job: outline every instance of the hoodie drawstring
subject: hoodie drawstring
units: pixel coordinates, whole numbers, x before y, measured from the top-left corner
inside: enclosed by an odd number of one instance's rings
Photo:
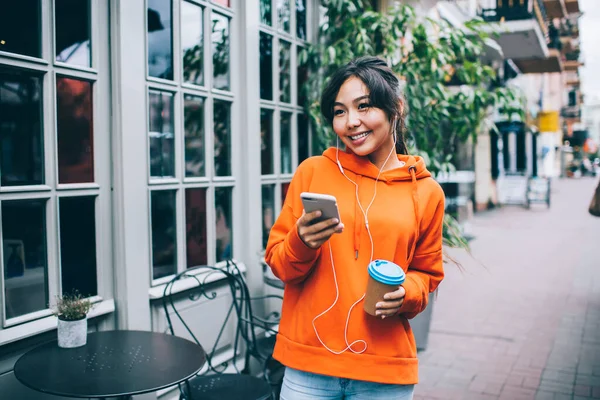
[[[414,238],[412,243],[411,248],[408,254],[407,262],[407,266],[409,265],[413,258],[420,231],[418,209],[419,211],[419,200],[418,195],[417,184],[416,171],[417,169],[415,165],[411,165],[408,169],[411,176],[412,182],[412,193],[414,209],[415,221],[415,227]]]
[[[362,213],[360,209],[359,200],[355,197],[355,215],[354,222],[355,220],[354,233],[354,252],[355,260],[358,259],[359,252],[360,248],[360,244],[362,224],[363,217]],[[355,177],[356,181],[356,185],[360,185],[362,176],[357,173]],[[359,187],[357,186],[357,192]]]

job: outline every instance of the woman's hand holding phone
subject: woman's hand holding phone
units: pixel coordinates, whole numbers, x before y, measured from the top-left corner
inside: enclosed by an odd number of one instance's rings
[[[321,210],[317,210],[308,213],[304,213],[297,221],[296,225],[297,225],[298,234],[301,239],[309,248],[316,249],[320,247],[324,243],[335,233],[341,233],[345,227],[336,217],[315,223],[315,220],[318,220],[321,215]]]

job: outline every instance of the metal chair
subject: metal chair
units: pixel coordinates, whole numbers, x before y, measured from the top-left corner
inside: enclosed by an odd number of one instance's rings
[[[263,338],[257,335],[257,329],[275,333],[274,327],[278,322],[278,314],[274,313],[266,318],[255,317],[251,302],[279,296],[264,296],[251,299],[245,279],[235,262],[229,259],[223,269],[212,266],[200,266],[189,269],[175,276],[166,286],[163,293],[163,307],[170,333],[175,335],[175,320],[179,321],[192,340],[201,345],[199,340],[183,317],[178,309],[182,299],[197,301],[201,299],[214,300],[217,296],[213,282],[217,275],[219,284],[225,283],[231,295],[231,302],[225,316],[216,339],[211,350],[207,352],[207,367],[205,372],[180,385],[180,399],[225,400],[231,399],[266,400],[278,396],[273,394],[270,372],[273,364],[270,356],[274,345],[274,336]],[[230,321],[235,324],[235,333],[233,343],[233,359],[218,364],[215,360],[223,334]],[[263,365],[264,379],[249,375],[249,362],[251,357],[255,358]],[[245,349],[243,368],[239,371],[237,364],[242,344]],[[186,288],[183,292],[173,293],[174,286],[184,279]],[[233,369],[235,373],[227,372]]]
[[[285,367],[276,360],[272,358],[275,342],[277,330],[275,328],[279,323],[281,314],[277,311],[271,313],[264,318],[256,316],[252,307],[253,302],[271,299],[283,300],[283,296],[274,294],[256,297],[251,297],[244,277],[234,260],[226,260],[227,268],[237,280],[242,294],[242,298],[246,299],[241,306],[244,305],[240,319],[240,332],[246,344],[246,354],[245,367],[249,366],[249,361],[251,357],[262,363],[263,369],[263,375],[272,387],[274,400],[278,400],[284,373]],[[268,334],[260,337],[256,336],[256,329],[263,331]]]

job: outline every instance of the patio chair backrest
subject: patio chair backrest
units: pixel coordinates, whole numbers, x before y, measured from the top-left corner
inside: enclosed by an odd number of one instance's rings
[[[194,267],[180,273],[171,279],[165,287],[162,300],[168,331],[174,335],[184,335],[204,347],[207,352],[207,360],[208,368],[214,372],[221,373],[227,368],[227,364],[214,365],[213,358],[225,345],[225,334],[230,323],[234,324],[234,334],[231,338],[234,354],[231,362],[234,367],[238,351],[243,343],[246,353],[253,355],[257,354],[257,343],[256,328],[266,331],[272,330],[272,326],[278,322],[278,313],[274,313],[266,318],[260,318],[254,315],[252,299],[245,278],[238,265],[234,260],[227,260],[223,268],[206,265]],[[182,313],[182,307],[183,300],[188,300],[193,302],[205,300],[211,301],[220,298],[217,294],[217,286],[228,288],[231,299],[211,348],[209,343],[202,343]],[[184,285],[185,290],[175,290],[179,285]],[[264,296],[257,299],[264,299],[277,296]],[[210,324],[214,326],[214,320]]]
[[[210,371],[221,374],[228,367],[228,363],[216,365],[213,364],[213,358],[226,345],[231,344],[233,348],[233,358],[231,362],[235,369],[237,355],[240,349],[241,339],[246,340],[240,329],[239,319],[245,306],[247,288],[242,287],[240,279],[233,274],[239,274],[239,269],[235,271],[229,267],[229,262],[226,268],[204,265],[191,268],[176,275],[166,285],[163,294],[162,303],[168,330],[172,335],[186,336],[203,347],[207,353],[207,364]],[[218,321],[208,321],[206,326],[214,329],[216,323],[218,329],[214,343],[202,343],[198,336],[199,332],[195,332],[188,317],[184,317],[184,304],[187,302],[224,300],[222,294],[224,288],[231,296],[222,320],[219,327]],[[227,336],[226,332],[233,323],[234,331],[233,336]],[[185,289],[181,291],[177,285],[183,285]],[[230,339],[234,343],[229,343]]]

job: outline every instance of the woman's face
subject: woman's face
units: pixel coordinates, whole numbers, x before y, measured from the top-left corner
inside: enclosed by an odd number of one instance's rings
[[[382,109],[371,106],[369,98],[370,91],[361,79],[354,77],[350,77],[342,84],[335,100],[333,112],[333,129],[345,145],[355,154],[361,156],[367,156],[376,165],[385,160],[389,154],[394,143],[389,120]]]

